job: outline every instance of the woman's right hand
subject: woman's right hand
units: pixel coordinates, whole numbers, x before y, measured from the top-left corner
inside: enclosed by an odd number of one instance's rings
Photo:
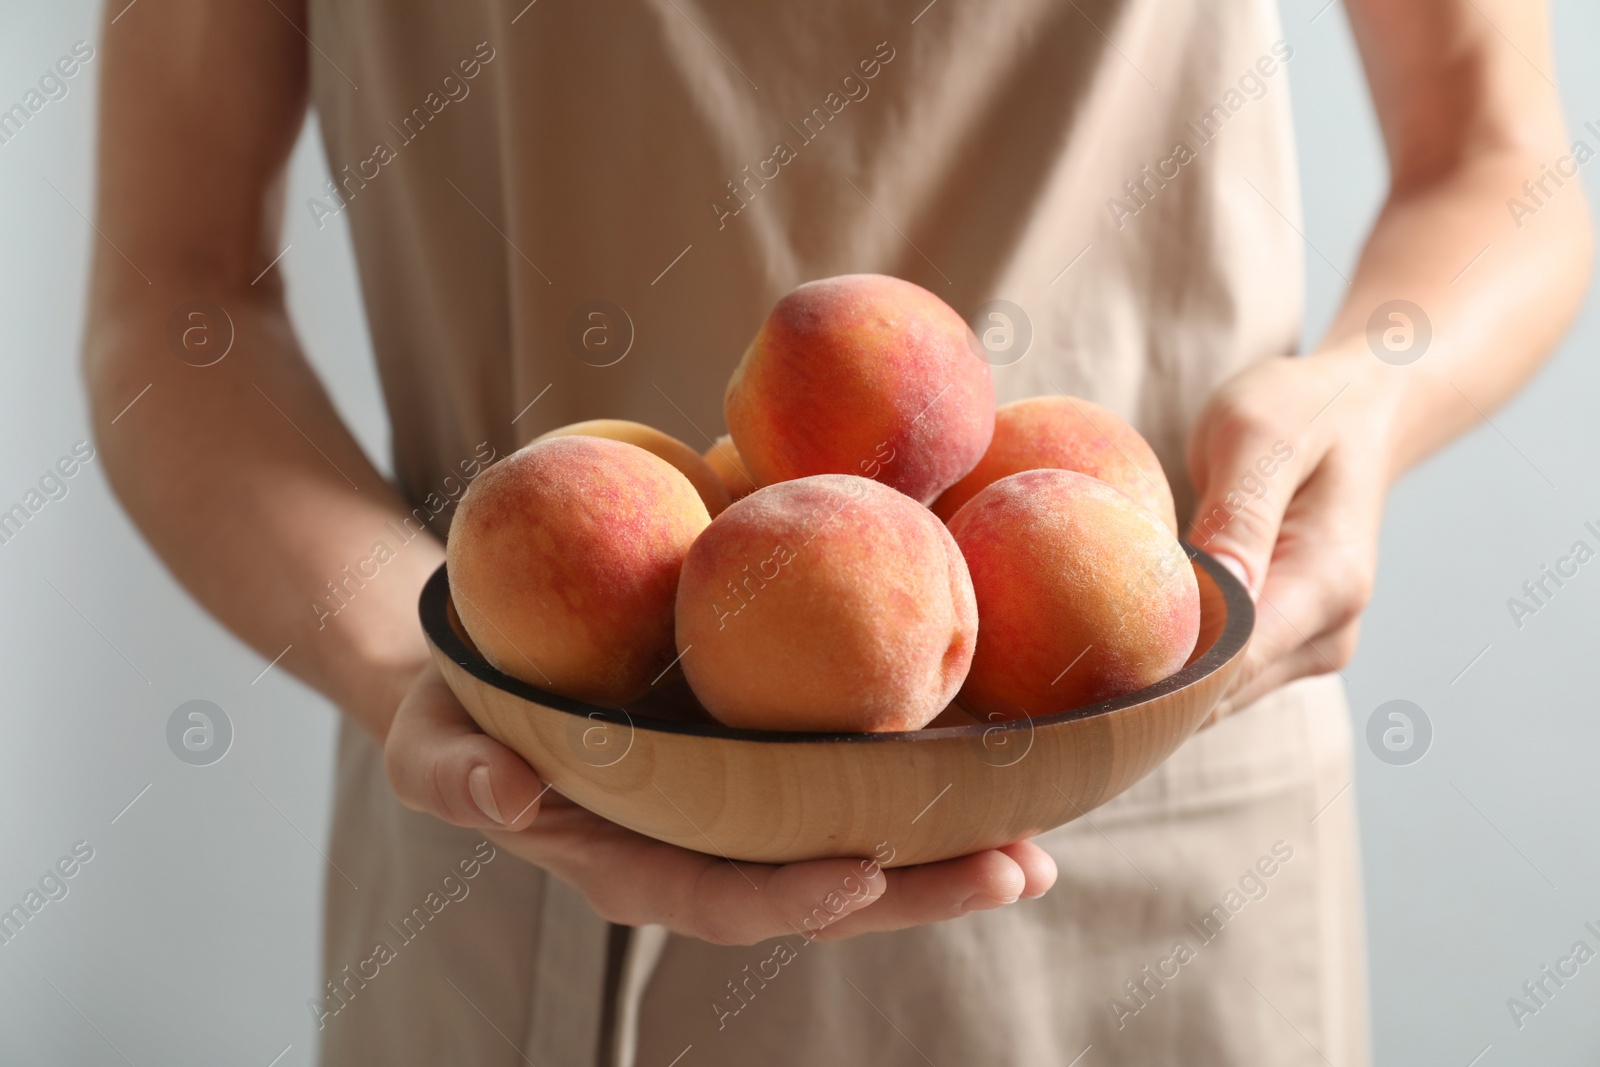
[[[657,923],[679,934],[718,944],[750,944],[797,932],[825,941],[936,922],[1042,895],[1056,881],[1056,864],[1031,840],[938,863],[883,871],[871,857],[828,859],[782,865],[739,863],[666,844],[611,823],[553,793],[518,755],[480,731],[433,665],[418,674],[397,710],[384,745],[389,780],[402,804],[459,826],[482,830],[498,845],[577,888],[600,917],[629,927]],[[814,917],[820,907],[832,919],[820,927]]]

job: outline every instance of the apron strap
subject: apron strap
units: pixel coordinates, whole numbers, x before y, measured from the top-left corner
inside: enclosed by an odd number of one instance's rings
[[[610,1058],[600,1061],[599,1067],[636,1067],[640,1007],[646,990],[670,936],[667,928],[657,925],[648,925],[637,928],[618,928],[626,931],[625,948],[621,958],[615,995],[615,1022],[610,1041]]]
[[[527,1058],[538,1064],[597,1064],[606,1005],[608,948],[614,927],[594,914],[580,894],[555,877],[546,875],[533,963],[532,997],[525,1040]]]

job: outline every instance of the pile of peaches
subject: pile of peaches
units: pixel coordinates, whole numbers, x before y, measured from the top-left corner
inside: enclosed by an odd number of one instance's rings
[[[641,423],[601,420],[555,429],[482,473],[462,499],[448,539],[448,575],[458,617],[480,652],[497,669],[536,687],[582,701],[616,706],[640,699],[680,671],[701,707],[725,726],[797,731],[920,730],[954,703],[979,721],[1001,721],[1077,708],[1147,687],[1181,669],[1196,644],[1200,616],[1197,580],[1178,538],[1172,495],[1157,458],[1142,437],[1114,413],[1082,399],[1051,395],[996,407],[988,363],[965,321],[938,297],[909,282],[877,275],[848,275],[803,284],[775,305],[729,382],[723,403],[728,430],[704,455]]]

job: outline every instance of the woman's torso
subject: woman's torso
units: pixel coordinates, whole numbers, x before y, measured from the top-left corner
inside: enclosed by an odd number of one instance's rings
[[[1302,263],[1285,66],[1291,62],[1271,0],[1213,4],[1110,0],[760,5],[721,0],[636,2],[312,0],[313,94],[341,203],[328,194],[295,209],[349,223],[394,435],[394,464],[404,490],[420,502],[487,441],[500,454],[557,425],[598,416],[645,420],[703,450],[720,431],[723,385],[770,305],[794,285],[824,275],[868,271],[896,274],[926,286],[984,329],[974,312],[996,298],[1013,304],[1014,347],[994,362],[1000,400],[1062,390],[1117,409],[1152,440],[1184,508],[1190,500],[1182,459],[1185,433],[1214,385],[1248,362],[1293,351],[1298,339]]]

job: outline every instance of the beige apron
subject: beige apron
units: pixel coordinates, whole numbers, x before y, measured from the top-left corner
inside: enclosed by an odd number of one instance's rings
[[[502,454],[552,426],[602,415],[640,419],[702,448],[720,431],[723,383],[768,307],[794,284],[828,274],[872,270],[914,279],[969,316],[994,299],[1022,309],[993,372],[1000,400],[1059,391],[1090,397],[1130,417],[1161,455],[1183,514],[1194,503],[1182,460],[1185,436],[1210,392],[1241,366],[1295,350],[1303,274],[1286,71],[1274,0],[934,0],[767,5],[729,0],[469,0],[460,3],[312,0],[312,89],[337,190],[290,209],[349,221],[392,425],[396,474],[412,500],[442,504],[459,493],[458,466],[486,442]],[[836,943],[717,948],[655,930],[610,929],[563,885],[461,831],[400,809],[385,784],[379,752],[354,729],[343,730],[328,888],[325,987],[312,998],[327,1064],[940,1064],[1366,1064],[1364,964],[1347,714],[1336,680],[1296,684],[1197,737],[1124,797],[1040,839],[1060,863],[1060,883],[1043,899],[934,926]]]

